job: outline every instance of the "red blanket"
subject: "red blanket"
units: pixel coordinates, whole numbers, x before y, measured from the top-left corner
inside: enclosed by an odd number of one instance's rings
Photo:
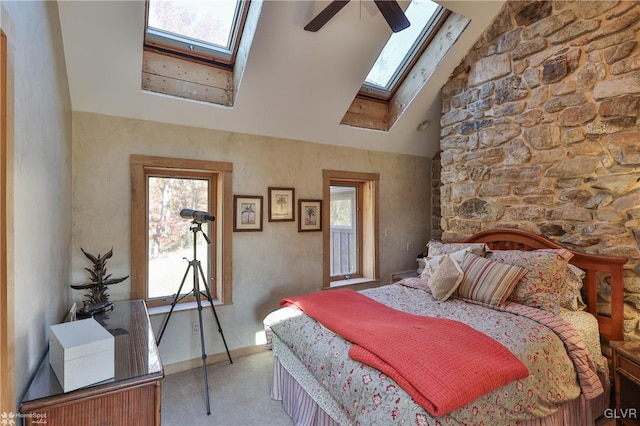
[[[528,377],[528,370],[513,354],[500,343],[462,323],[451,320],[413,315],[385,306],[353,290],[340,289],[281,299],[281,306],[294,305],[335,333],[354,343],[349,352],[350,357],[380,370],[392,378],[420,405],[433,415],[439,417],[476,399],[482,395],[515,380]]]

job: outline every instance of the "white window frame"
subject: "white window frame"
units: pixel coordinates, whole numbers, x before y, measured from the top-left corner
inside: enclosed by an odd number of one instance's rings
[[[359,92],[360,95],[388,101],[393,95],[424,51],[432,40],[450,13],[450,11],[441,6],[438,6],[412,45],[408,45],[403,61],[398,65],[391,78],[385,86],[381,86],[370,83],[365,80]],[[394,32],[391,37],[397,36]],[[380,54],[382,55],[384,51],[384,47]],[[380,57],[376,58],[376,64]]]
[[[353,209],[351,213],[351,227],[355,235],[354,241],[355,243],[355,270],[339,274],[333,274],[333,271],[330,271],[331,277],[331,281],[337,281],[347,279],[362,277],[362,252],[361,248],[363,239],[362,230],[363,221],[362,220],[363,204],[362,200],[363,190],[363,183],[359,182],[332,180],[330,187],[352,188],[355,190],[355,194],[344,195],[338,198],[352,201]],[[329,252],[332,258],[335,251],[333,245],[333,237],[330,241]],[[330,193],[330,205],[337,197]],[[330,235],[334,232],[330,222]],[[329,259],[335,261],[336,259]]]
[[[146,48],[159,49],[166,53],[174,53],[184,57],[189,57],[200,60],[206,60],[225,65],[233,65],[235,59],[247,14],[250,2],[249,0],[239,0],[236,9],[233,22],[231,28],[228,47],[224,47],[194,39],[180,34],[171,33],[157,28],[149,27],[148,21],[149,11],[149,0],[147,0],[145,12],[145,27],[144,40]]]

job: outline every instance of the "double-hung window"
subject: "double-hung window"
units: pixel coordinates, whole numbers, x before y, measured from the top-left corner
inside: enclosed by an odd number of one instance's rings
[[[231,303],[230,233],[228,223],[231,219],[229,198],[230,196],[232,165],[228,163],[140,156],[132,155],[131,160],[132,186],[132,297],[145,299],[150,306],[169,304],[177,297],[181,302],[192,301],[196,287],[206,296],[205,283],[215,303]],[[188,215],[190,210],[209,213],[215,220],[205,220],[199,215]]]
[[[323,170],[323,198],[330,201],[323,204],[323,238],[324,246],[323,265],[324,271],[323,288],[373,281],[379,279],[378,249],[378,174],[328,170]]]

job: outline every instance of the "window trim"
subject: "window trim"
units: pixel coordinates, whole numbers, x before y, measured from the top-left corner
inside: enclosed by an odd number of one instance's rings
[[[216,250],[215,267],[216,287],[211,289],[215,304],[232,304],[232,220],[233,216],[232,185],[232,175],[233,167],[232,163],[201,160],[195,160],[137,155],[130,155],[131,180],[131,299],[144,299],[149,306],[169,305],[171,301],[153,299],[147,300],[147,257],[148,247],[147,224],[147,177],[150,171],[166,170],[165,171],[175,170],[177,174],[186,175],[190,172],[203,172],[207,174],[216,174],[216,200],[211,202],[216,204],[216,209],[213,213],[216,218],[212,225],[216,227]],[[184,302],[189,300],[185,297]]]
[[[13,243],[14,239],[12,232],[7,232],[13,229],[13,217],[8,213],[13,211],[12,194],[13,168],[6,165],[12,165],[12,147],[14,143],[11,131],[7,128],[8,122],[7,117],[12,117],[15,111],[9,93],[14,91],[12,74],[14,69],[14,55],[9,55],[8,51],[14,47],[12,43],[8,43],[7,34],[0,28],[0,177],[0,304],[0,407],[14,407],[16,399],[16,354],[15,325],[16,321],[15,296],[15,274],[11,265],[11,259],[7,249]],[[15,35],[11,34],[12,40]]]
[[[324,169],[323,174],[323,199],[328,201],[323,204],[323,279],[322,288],[325,289],[343,285],[358,284],[380,280],[379,252],[379,173],[370,173],[330,170]],[[360,233],[362,240],[362,244],[360,248],[360,269],[362,276],[358,278],[335,280],[331,280],[330,261],[331,252],[330,247],[330,187],[333,182],[347,182],[361,185],[362,208],[360,226]]]

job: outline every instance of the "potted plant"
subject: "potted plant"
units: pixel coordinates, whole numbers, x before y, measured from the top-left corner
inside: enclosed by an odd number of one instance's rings
[[[88,290],[85,296],[84,306],[78,311],[78,315],[82,317],[89,317],[109,309],[114,305],[109,300],[109,295],[107,292],[107,286],[119,283],[130,277],[128,276],[120,278],[111,278],[111,274],[107,274],[106,264],[108,259],[113,256],[113,248],[103,256],[99,254],[95,256],[85,251],[81,248],[82,253],[93,263],[93,269],[85,268],[89,273],[91,281],[87,283],[76,285],[70,285],[74,289],[83,290]]]

